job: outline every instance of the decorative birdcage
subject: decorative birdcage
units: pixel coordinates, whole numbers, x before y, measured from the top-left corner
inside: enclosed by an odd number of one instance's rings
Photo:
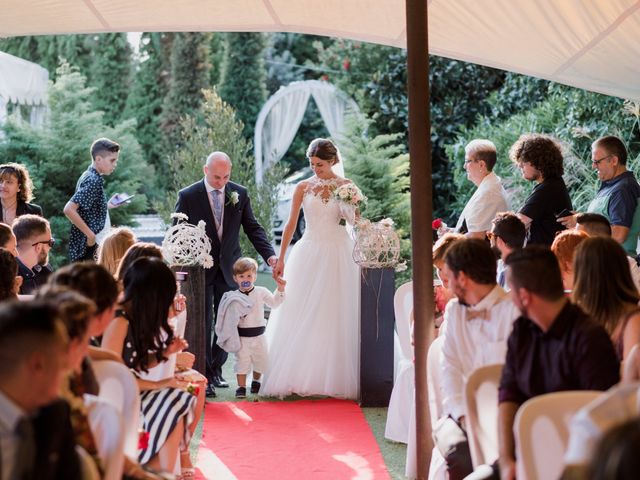
[[[162,243],[162,249],[164,257],[171,265],[184,266],[201,266],[205,268],[211,268],[213,265],[213,260],[210,254],[211,246],[211,242],[205,231],[206,223],[201,220],[197,225],[187,224],[188,216],[181,213],[174,213],[170,217],[178,219],[178,223],[167,230],[165,237]]]
[[[354,261],[362,267],[375,269],[378,268],[396,268],[400,263],[400,240],[398,235],[393,228],[394,223],[392,219],[387,218],[377,222],[371,222],[367,220],[363,220],[358,223],[355,230],[355,245],[353,255]]]

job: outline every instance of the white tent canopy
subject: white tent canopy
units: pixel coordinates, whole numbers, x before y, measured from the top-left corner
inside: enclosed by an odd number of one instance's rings
[[[429,2],[429,40],[431,53],[539,77],[589,90],[640,101],[640,0],[424,0]],[[406,43],[405,0],[141,0],[133,2],[126,0],[57,0],[39,1],[3,0],[0,22],[0,36],[122,31],[267,31],[299,32],[355,39],[401,47]]]
[[[46,108],[48,81],[48,71],[39,65],[0,51],[0,123],[3,123],[7,115],[7,108],[9,103],[17,105],[31,106],[30,123],[37,126],[42,123]]]

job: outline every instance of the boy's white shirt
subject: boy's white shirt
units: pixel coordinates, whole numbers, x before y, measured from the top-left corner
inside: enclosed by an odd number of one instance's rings
[[[272,308],[276,308],[284,302],[285,292],[280,292],[276,289],[272,294],[266,287],[254,286],[254,288],[248,295],[253,305],[249,313],[239,321],[238,327],[243,328],[266,326],[266,322],[264,314],[264,306],[265,304]]]

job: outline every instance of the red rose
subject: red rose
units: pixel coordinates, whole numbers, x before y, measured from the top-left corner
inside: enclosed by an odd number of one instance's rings
[[[322,75],[321,78],[322,81],[327,81],[329,80],[329,76],[325,74],[326,75]]]
[[[345,70],[349,70],[351,64],[349,58],[347,58],[343,60],[343,67]]]
[[[442,223],[442,219],[438,218],[436,219],[434,219],[432,223],[432,229],[437,230],[441,227],[442,227],[443,221]]]
[[[139,434],[138,446],[138,450],[145,450],[148,448],[149,442],[149,432],[144,431],[140,431]]]

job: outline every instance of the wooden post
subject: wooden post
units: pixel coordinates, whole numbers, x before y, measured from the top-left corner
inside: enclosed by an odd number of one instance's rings
[[[431,456],[432,445],[427,393],[427,376],[426,361],[428,344],[433,326],[433,299],[432,230],[431,226],[433,209],[432,200],[432,167],[431,163],[428,58],[428,9],[426,0],[406,0],[408,101],[409,107],[409,141],[411,185],[412,253],[414,313],[416,427],[417,445],[417,479],[426,479]]]
[[[174,266],[171,270],[176,271],[187,272],[188,274],[186,281],[182,282],[181,289],[186,298],[187,312],[187,319],[185,331],[185,338],[189,345],[188,351],[195,355],[194,369],[206,376],[206,352],[205,347],[206,343],[205,328],[205,273],[203,267],[195,266]]]
[[[395,273],[392,268],[376,269],[361,268],[360,311],[360,329],[361,333],[360,350],[360,404],[364,407],[384,407],[388,406],[393,386],[394,330],[394,281]]]

